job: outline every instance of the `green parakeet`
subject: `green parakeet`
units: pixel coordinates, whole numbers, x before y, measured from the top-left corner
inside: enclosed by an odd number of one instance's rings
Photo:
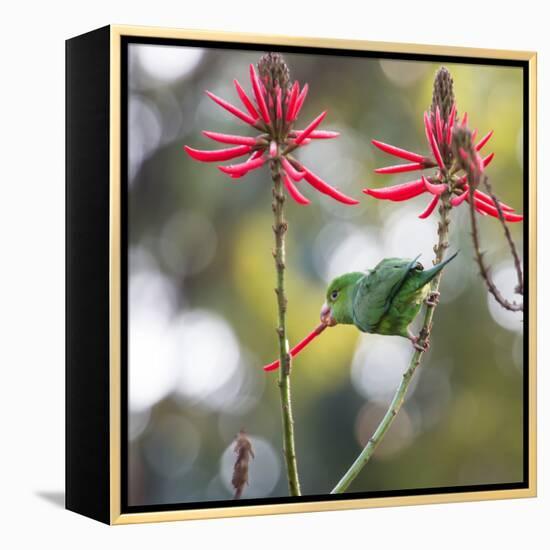
[[[355,325],[360,331],[385,335],[397,335],[410,339],[417,349],[424,351],[425,347],[418,342],[419,338],[411,333],[409,326],[420,311],[423,301],[432,306],[438,301],[438,293],[430,292],[429,282],[459,253],[455,253],[447,259],[429,269],[425,269],[418,261],[419,255],[414,259],[390,258],[384,259],[373,269],[366,272],[350,272],[336,278],[329,284],[326,294],[326,300],[321,310],[321,324],[289,351],[293,358],[328,327],[340,324]],[[280,368],[277,360],[263,367],[266,372]]]
[[[399,335],[410,339],[416,347],[418,338],[412,335],[409,327],[419,312],[424,301],[429,297],[428,304],[432,304],[438,299],[436,295],[430,295],[429,283],[445,266],[456,257],[456,253],[447,259],[427,270],[416,259],[388,258],[383,260],[373,269],[366,272],[352,272],[337,277],[329,284],[326,295],[326,301],[321,310],[321,322],[329,327],[338,324],[353,324],[363,332],[387,335]]]

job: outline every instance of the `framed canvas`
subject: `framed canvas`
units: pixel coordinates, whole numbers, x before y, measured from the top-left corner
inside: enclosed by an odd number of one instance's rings
[[[110,26],[67,40],[67,226],[66,508],[110,524],[526,497],[536,495],[536,186],[536,54],[525,52],[118,26]]]

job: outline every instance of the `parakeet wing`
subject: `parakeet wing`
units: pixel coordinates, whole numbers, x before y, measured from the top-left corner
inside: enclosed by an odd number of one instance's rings
[[[353,318],[355,325],[365,332],[373,332],[389,309],[393,299],[404,283],[409,273],[417,264],[418,257],[413,260],[400,258],[388,258],[383,260],[357,284],[353,298]]]

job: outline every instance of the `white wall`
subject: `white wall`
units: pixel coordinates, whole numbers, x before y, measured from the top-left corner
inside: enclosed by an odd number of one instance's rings
[[[539,281],[548,280],[547,236],[550,222],[543,209],[549,200],[547,152],[550,146],[547,102],[550,86],[548,19],[543,12],[544,3],[530,0],[508,4],[464,0],[446,3],[439,1],[354,2],[345,0],[330,3],[289,0],[264,1],[212,0],[205,2],[156,0],[152,2],[95,0],[86,2],[5,2],[2,11],[0,82],[0,225],[0,286],[2,293],[0,304],[0,422],[0,505],[2,521],[0,539],[4,548],[21,548],[42,543],[48,548],[119,548],[188,547],[295,548],[299,543],[323,549],[343,545],[362,547],[452,548],[515,547],[521,544],[538,549],[548,544],[549,480],[547,471],[549,406],[547,363],[548,322],[542,307],[548,305],[547,286],[540,284],[539,365],[539,499],[418,507],[153,525],[109,529],[51,504],[51,497],[63,490],[64,387],[64,39],[108,23],[122,23],[407,42],[534,50],[539,51],[539,202],[542,206],[539,233]],[[35,81],[43,83],[37,91]]]

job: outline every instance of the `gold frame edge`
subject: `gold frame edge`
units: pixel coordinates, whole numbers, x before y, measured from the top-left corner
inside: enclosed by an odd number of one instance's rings
[[[109,178],[109,264],[110,268],[109,279],[109,408],[110,422],[109,437],[110,477],[109,481],[110,493],[110,521],[113,525],[121,515],[121,351],[121,334],[120,330],[121,320],[121,252],[120,247],[121,225],[120,213],[121,181],[120,140],[121,134],[120,115],[121,89],[120,34],[112,27],[110,33],[110,78],[109,107],[110,111],[109,126]]]
[[[530,338],[528,343],[529,357],[529,379],[528,383],[529,405],[529,485],[535,497],[537,493],[537,375],[537,241],[537,107],[537,54],[533,53],[528,60],[529,66],[528,82],[529,86],[529,157],[528,161],[529,181],[529,225],[528,229],[529,247],[529,307],[528,312],[529,316]]]

